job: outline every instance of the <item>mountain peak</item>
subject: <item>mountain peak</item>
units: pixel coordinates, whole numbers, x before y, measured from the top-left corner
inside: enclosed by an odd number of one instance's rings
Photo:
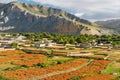
[[[56,16],[60,16],[58,17],[64,18],[68,20],[73,21],[74,20],[75,22],[75,20],[79,22],[91,25],[91,22],[87,21],[88,20],[81,19],[78,17],[63,10],[53,8],[44,6],[43,5],[35,4],[30,4],[18,2],[15,1],[8,4],[11,4],[17,7],[22,11],[24,11],[35,15],[45,17],[55,15]]]
[[[13,32],[53,32],[53,33],[57,32],[62,33],[79,34],[100,34],[105,33],[105,28],[102,32],[101,30],[101,28],[96,25],[95,25],[87,20],[83,19],[81,19],[78,17],[67,12],[63,10],[53,8],[40,5],[36,4],[30,4],[18,2],[12,2],[5,5],[0,8],[0,30],[4,32],[8,31]],[[107,32],[109,33],[109,29]]]

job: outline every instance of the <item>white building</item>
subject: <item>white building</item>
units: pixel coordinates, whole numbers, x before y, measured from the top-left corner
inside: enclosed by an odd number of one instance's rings
[[[49,42],[51,43],[47,43],[47,46],[56,46],[56,43],[55,43]]]
[[[45,47],[47,45],[44,43],[36,43],[35,42],[34,47]]]

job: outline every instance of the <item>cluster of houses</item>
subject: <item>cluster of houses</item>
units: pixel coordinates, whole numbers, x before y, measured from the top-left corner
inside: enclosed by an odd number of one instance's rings
[[[51,41],[46,41],[48,42],[36,42],[34,43],[34,47],[40,48],[38,47],[43,47],[50,46],[48,47],[55,46],[56,46],[56,43]]]
[[[25,42],[26,41],[24,36],[16,36],[6,35],[3,37],[4,36],[0,36],[0,51],[9,50],[15,50],[15,49],[12,44],[15,43],[20,44],[21,42]]]
[[[43,39],[38,42],[34,42],[30,43],[32,42],[24,36],[20,35],[14,36],[10,35],[6,35],[3,37],[4,36],[0,36],[0,51],[5,50],[15,50],[12,45],[13,43],[17,43],[20,49],[20,46],[25,47],[31,47],[32,46],[37,48],[44,47],[50,47],[58,45],[54,42],[51,41],[53,40],[49,40],[46,38]]]
[[[15,49],[12,47],[12,43],[17,43],[19,47],[19,44],[21,47],[21,45],[25,47],[29,47],[32,46],[37,48],[44,47],[48,47],[63,46],[64,47],[66,45],[62,44],[56,44],[58,43],[51,41],[53,40],[49,40],[46,38],[44,38],[37,42],[28,43],[31,41],[29,40],[24,36],[20,35],[15,36],[11,35],[5,35],[4,37],[0,36],[0,50],[10,49],[13,50]],[[107,48],[111,49],[112,47],[111,43],[112,44],[111,42],[104,42],[106,41],[102,42],[98,43],[99,42],[93,43],[82,43],[74,45],[74,47],[83,48]]]
[[[112,47],[112,42],[111,42],[103,41],[105,42],[96,43],[98,42],[94,43],[81,43],[76,45],[76,47],[83,48],[98,48],[107,49],[111,49]]]

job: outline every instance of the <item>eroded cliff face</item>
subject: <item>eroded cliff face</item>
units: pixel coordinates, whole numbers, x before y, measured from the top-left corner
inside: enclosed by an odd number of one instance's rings
[[[109,34],[115,33],[113,32],[115,31],[104,28],[99,27],[88,21],[83,19],[81,19],[71,14],[59,9],[55,9],[50,7],[47,7],[39,5],[28,4],[16,2],[12,2],[12,3],[5,4],[0,7],[0,31],[3,32],[44,32],[61,33],[78,34],[99,34],[97,35],[106,34],[106,33]]]

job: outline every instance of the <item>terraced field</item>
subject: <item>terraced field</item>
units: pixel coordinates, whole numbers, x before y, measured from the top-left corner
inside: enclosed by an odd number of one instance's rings
[[[13,78],[19,80],[80,80],[78,79],[85,80],[111,80],[117,77],[116,75],[111,74],[110,70],[113,69],[113,61],[115,60],[98,60],[92,59],[76,58],[61,56],[46,55],[40,54],[29,54],[19,50],[14,50],[16,51],[4,51],[0,52],[0,74],[6,77],[7,78]],[[114,63],[114,66],[117,66],[118,69],[119,61],[118,64]],[[95,51],[93,50],[89,50],[91,51],[95,53]],[[112,68],[111,68],[110,64],[112,64]],[[98,54],[97,55],[101,53],[97,53],[94,55]]]

